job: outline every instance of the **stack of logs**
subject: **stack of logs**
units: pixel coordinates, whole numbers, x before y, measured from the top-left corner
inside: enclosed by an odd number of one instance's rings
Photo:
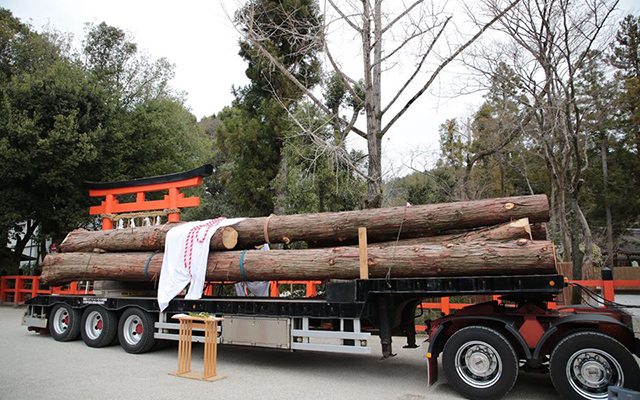
[[[555,250],[552,242],[546,240],[545,222],[549,220],[549,206],[545,194],[461,202],[327,213],[275,216],[245,219],[233,226],[218,230],[211,240],[206,279],[231,281],[252,280],[305,280],[354,279],[359,277],[358,228],[367,227],[369,277],[374,278],[541,274],[556,272]],[[44,261],[42,279],[47,283],[56,285],[78,280],[147,281],[161,272],[165,235],[175,224],[104,231],[76,230],[70,233],[60,246],[61,253],[48,255]],[[289,244],[295,242],[306,242],[308,249],[259,251],[254,248],[266,242]],[[240,267],[243,262],[244,277]]]

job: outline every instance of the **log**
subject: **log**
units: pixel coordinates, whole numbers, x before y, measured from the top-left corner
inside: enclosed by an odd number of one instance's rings
[[[520,239],[533,239],[528,217],[516,220],[499,225],[481,228],[475,230],[450,233],[444,235],[416,238],[398,240],[398,241],[383,242],[372,244],[368,247],[383,248],[392,247],[397,245],[402,246],[420,245],[430,243],[465,243],[475,241],[502,241]]]
[[[60,246],[61,252],[116,252],[139,251],[152,251],[164,249],[166,235],[169,230],[184,223],[170,223],[159,226],[140,227],[124,229],[97,231],[89,231],[82,229],[78,229],[69,233]],[[237,231],[231,226],[226,226],[216,231],[211,240],[210,249],[215,250],[230,250],[236,246],[238,238]]]
[[[517,218],[529,217],[531,222],[548,221],[549,206],[545,195],[537,195],[462,202],[331,213],[288,215],[246,219],[233,226],[217,231],[211,242],[211,250],[229,250],[235,247],[248,248],[268,242],[275,243],[287,243],[300,240],[307,241],[311,247],[327,247],[357,244],[358,227],[367,227],[368,243],[392,241],[397,239],[400,230],[400,239],[427,236],[435,236],[447,231],[469,229],[509,222]],[[161,227],[142,227],[130,229],[98,231],[75,230],[70,233],[60,246],[62,252],[89,252],[94,250],[112,252],[135,251],[152,251],[163,249],[166,231],[178,224],[168,224]]]
[[[531,224],[531,229],[532,239],[535,240],[548,240],[547,227],[546,223],[534,223],[536,224]]]
[[[396,240],[400,231],[400,239],[427,236],[435,236],[443,232],[455,229],[461,230],[504,223],[516,219],[528,217],[532,223],[549,221],[549,206],[546,195],[534,195],[461,202],[386,208],[339,212],[275,216],[245,219],[234,226],[238,233],[238,248],[247,248],[267,242],[287,244],[294,241],[308,241],[312,247],[323,246],[357,244],[358,227],[367,227],[368,243],[382,242]]]
[[[387,248],[371,248],[368,252],[369,277],[376,278],[385,277],[388,273],[391,278],[409,277],[541,274],[556,272],[553,242],[520,239],[512,242],[481,242],[433,244]],[[359,277],[359,250],[356,246],[300,250],[240,251],[211,252],[208,259],[207,280],[245,280],[240,270],[240,259],[244,252],[243,269],[248,280],[302,280],[355,279]],[[126,253],[54,253],[47,255],[43,264],[42,281],[51,285],[63,284],[75,280],[92,280],[149,281],[145,273],[145,266],[151,256],[147,270],[148,276],[159,275],[162,263],[162,254],[130,252]]]

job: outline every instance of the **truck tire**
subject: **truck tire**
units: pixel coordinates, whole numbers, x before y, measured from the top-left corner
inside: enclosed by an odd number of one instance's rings
[[[637,362],[627,348],[618,341],[610,336],[601,333],[590,331],[582,331],[567,335],[555,346],[550,359],[550,375],[557,392],[566,400],[595,400],[608,398],[608,386],[619,386],[635,390],[640,390],[640,369]]]
[[[443,352],[443,365],[445,374],[450,384],[461,394],[470,399],[496,399],[505,395],[513,388],[517,378],[519,365],[516,353],[512,345],[502,334],[495,330],[484,326],[469,326],[455,332],[446,342]]]
[[[82,317],[81,328],[81,335],[83,340],[87,346],[96,348],[105,347],[113,344],[116,336],[118,319],[117,315],[114,311],[110,311],[98,305],[92,305],[85,309]]]
[[[155,326],[154,327],[155,319],[150,314],[136,307],[129,307],[122,315],[118,327],[118,336],[120,344],[125,351],[132,354],[141,354],[150,351],[156,343],[154,336]]]
[[[81,316],[81,312],[66,304],[57,304],[52,309],[49,315],[48,328],[53,339],[57,341],[64,342],[76,340],[80,336]]]

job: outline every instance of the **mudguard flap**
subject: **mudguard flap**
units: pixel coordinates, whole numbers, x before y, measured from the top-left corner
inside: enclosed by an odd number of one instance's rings
[[[438,369],[437,356],[430,355],[427,359],[427,379],[428,387],[432,386],[437,380],[438,376]]]

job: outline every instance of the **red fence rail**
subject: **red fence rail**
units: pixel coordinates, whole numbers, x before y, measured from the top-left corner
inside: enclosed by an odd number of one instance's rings
[[[5,276],[0,278],[0,304],[11,302],[16,306],[22,304],[27,300],[40,294],[59,294],[64,295],[89,294],[93,293],[86,284],[81,284],[78,282],[73,282],[68,285],[49,288],[41,288],[40,276]]]
[[[587,287],[600,289],[605,300],[610,301],[615,301],[615,287],[619,288],[623,287],[627,289],[634,288],[640,291],[640,280],[576,280],[569,283],[575,283]],[[450,303],[450,297],[442,297],[439,302],[422,302],[422,308],[426,309],[438,310],[448,316],[452,310],[462,309],[463,308],[472,305],[467,303]],[[427,326],[421,325],[416,325],[416,331],[425,331]],[[554,302],[549,303],[549,308],[554,309],[560,307]],[[499,300],[499,296],[493,296],[494,300]]]
[[[68,295],[93,294],[87,283],[72,282],[68,285],[49,288],[41,288],[40,280],[40,276],[5,276],[0,278],[0,304],[11,303],[15,306],[22,305],[27,300],[41,294],[49,295],[54,294]],[[270,297],[280,297],[280,285],[305,285],[305,297],[315,297],[317,294],[317,286],[323,283],[320,281],[294,281],[286,280],[284,281],[272,281],[270,288]],[[236,282],[218,281],[209,281],[205,287],[204,295],[211,296],[213,293],[213,284],[231,284]]]

